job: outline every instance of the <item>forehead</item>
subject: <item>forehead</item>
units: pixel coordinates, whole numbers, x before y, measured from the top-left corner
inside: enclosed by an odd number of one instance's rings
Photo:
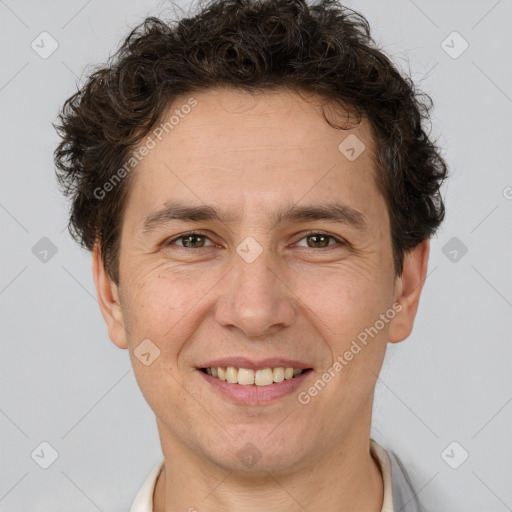
[[[367,159],[373,152],[373,137],[370,124],[364,117],[357,127],[354,113],[349,116],[346,111],[332,102],[327,103],[317,96],[309,95],[306,99],[294,92],[285,88],[256,91],[252,93],[231,88],[218,88],[176,98],[172,104],[163,115],[159,126],[167,125],[167,129],[158,144],[160,150],[178,150],[177,155],[183,157],[185,152],[194,159],[217,157],[222,162],[226,150],[232,153],[248,152],[252,154],[264,152],[267,158],[270,151],[282,155],[280,160],[293,159],[298,154],[310,155],[312,159],[328,150],[328,155],[339,156],[338,143],[349,134],[365,141]],[[333,122],[352,129],[336,130],[324,119],[324,114]],[[288,148],[295,148],[295,155],[281,154]],[[192,109],[188,106],[192,102],[196,105]],[[236,156],[229,154],[229,162]]]
[[[330,105],[320,106],[320,102],[308,100],[289,90],[260,91],[254,95],[244,91],[231,89],[214,89],[177,98],[157,126],[168,128],[160,133],[154,146],[135,168],[127,213],[141,225],[150,213],[174,200],[194,205],[222,205],[224,211],[243,212],[244,217],[258,218],[274,211],[273,204],[277,207],[302,201],[309,203],[340,202],[356,209],[364,209],[368,215],[382,218],[386,206],[375,185],[374,144],[371,127],[366,119],[350,130],[335,130],[325,119],[322,112],[336,124],[346,125],[346,113]],[[351,115],[352,127],[355,118]]]

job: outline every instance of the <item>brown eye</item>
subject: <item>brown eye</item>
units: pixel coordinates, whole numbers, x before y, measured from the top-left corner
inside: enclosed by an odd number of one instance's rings
[[[308,241],[312,241],[312,246],[310,243],[310,247],[327,247],[329,244],[329,238],[333,238],[331,237],[320,234],[316,234],[318,235],[310,235],[307,237]]]
[[[339,240],[333,236],[322,233],[313,232],[308,234],[300,240],[307,240],[307,247],[312,248],[325,248],[336,244],[336,242],[343,243],[341,240]],[[330,240],[334,240],[334,244],[329,244]],[[301,246],[300,244],[297,245]]]
[[[182,241],[179,246],[181,248],[193,248],[191,249],[206,247],[205,242],[207,240],[209,240],[207,236],[201,233],[193,232],[189,232],[191,233],[186,233],[172,239],[165,243],[165,246],[174,245],[174,243],[180,240]]]

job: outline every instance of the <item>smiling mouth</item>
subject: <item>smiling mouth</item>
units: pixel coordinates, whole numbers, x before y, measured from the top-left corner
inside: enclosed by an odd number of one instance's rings
[[[292,379],[312,370],[312,368],[302,369],[298,368],[284,367],[267,368],[255,370],[246,368],[226,367],[211,367],[207,368],[200,368],[200,371],[212,377],[232,384],[236,384],[244,386],[266,386]]]

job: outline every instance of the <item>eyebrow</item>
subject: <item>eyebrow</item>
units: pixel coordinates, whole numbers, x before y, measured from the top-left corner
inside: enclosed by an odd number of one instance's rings
[[[311,222],[321,220],[325,220],[350,226],[362,231],[366,231],[370,228],[367,219],[360,211],[338,202],[330,202],[325,204],[300,206],[296,205],[287,206],[270,215],[273,226],[285,223]],[[218,210],[211,206],[207,205],[190,206],[179,203],[172,203],[157,211],[147,216],[140,231],[144,234],[164,226],[173,221],[188,221],[192,222],[209,221],[217,221],[227,224],[232,224],[240,220],[240,216],[226,211]]]

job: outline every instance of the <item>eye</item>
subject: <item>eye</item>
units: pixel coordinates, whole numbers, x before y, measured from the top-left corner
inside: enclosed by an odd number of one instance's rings
[[[307,247],[312,248],[326,248],[336,244],[336,242],[340,243],[344,245],[345,243],[344,241],[333,236],[320,232],[311,231],[306,234],[301,240],[306,240]],[[334,240],[334,244],[329,245],[329,240]]]
[[[164,242],[164,246],[173,245],[177,240],[182,240],[182,245],[180,245],[180,248],[200,248],[205,247],[204,242],[209,239],[205,234],[198,232],[194,231],[192,232],[186,233],[174,238]]]
[[[203,232],[191,231],[170,239],[163,244],[164,246],[175,245],[176,241],[181,241],[179,247],[179,248],[192,249],[197,249],[215,245],[212,243],[209,245],[205,245],[206,240],[211,241],[206,234],[202,233]],[[310,231],[300,240],[306,240],[306,246],[302,245],[302,247],[315,248],[326,248],[331,247],[337,243],[344,245],[348,245],[345,241],[331,235],[320,232]],[[332,240],[333,244],[328,243]],[[301,246],[300,244],[296,244],[297,246]]]

